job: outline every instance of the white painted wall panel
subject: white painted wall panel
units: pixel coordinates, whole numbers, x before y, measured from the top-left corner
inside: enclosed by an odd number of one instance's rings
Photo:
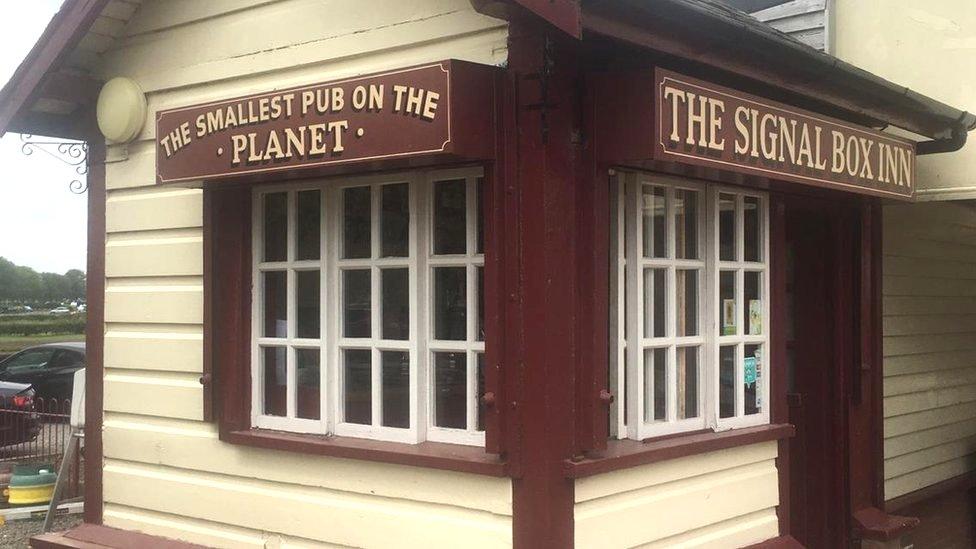
[[[576,483],[575,530],[576,547],[581,548],[669,547],[681,544],[689,546],[730,547],[752,544],[778,535],[778,524],[775,509],[779,502],[777,470],[775,464],[777,449],[775,441],[703,454],[579,479]]]
[[[962,204],[932,203],[886,207],[884,213],[884,418],[885,486],[886,498],[891,499],[976,469],[976,292],[976,209]]]
[[[365,3],[358,0],[166,0],[148,1],[135,12],[119,38],[101,58],[85,57],[103,77],[123,75],[136,79],[146,92],[149,110],[142,134],[132,143],[108,147],[106,169],[107,200],[105,386],[105,523],[216,547],[456,547],[460,538],[470,547],[510,547],[512,497],[510,479],[259,449],[219,442],[215,425],[202,422],[203,394],[198,380],[202,367],[202,195],[199,189],[155,186],[155,111],[450,58],[497,65],[507,60],[507,23],[475,13],[467,0],[387,0]]]

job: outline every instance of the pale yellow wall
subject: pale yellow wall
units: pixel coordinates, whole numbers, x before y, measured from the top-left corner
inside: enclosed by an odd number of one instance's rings
[[[976,4],[971,0],[835,0],[835,13],[831,28],[836,56],[868,71],[963,110],[976,113]],[[976,198],[976,134],[971,133],[969,144],[961,152],[920,157],[918,164],[918,197],[923,200]]]
[[[115,44],[97,65],[101,77],[127,76],[136,80],[148,94],[147,125],[134,143],[109,148],[106,170],[107,197],[104,471],[105,521],[109,525],[224,547],[456,547],[459,538],[470,548],[511,546],[511,482],[505,479],[434,470],[261,450],[220,443],[214,425],[202,422],[202,393],[198,380],[202,367],[202,215],[200,190],[154,187],[154,114],[156,110],[449,58],[492,64],[505,62],[507,30],[503,22],[476,14],[467,0],[207,0],[148,0],[135,14],[121,41]]]
[[[774,441],[760,444],[714,452],[617,471],[578,480],[575,487],[575,540],[577,549],[652,548],[702,547],[729,548],[750,545],[779,535],[776,508],[779,502],[777,469],[775,465],[777,446]]]
[[[890,499],[965,473],[976,470],[976,207],[957,203],[946,202],[886,207],[884,211],[884,413],[885,495]]]

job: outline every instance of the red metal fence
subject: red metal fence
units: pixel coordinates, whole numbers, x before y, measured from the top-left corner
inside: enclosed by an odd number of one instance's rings
[[[4,480],[15,465],[50,465],[53,472],[57,472],[64,454],[72,435],[70,416],[71,400],[47,399],[19,396],[6,398],[0,397],[0,481]],[[62,500],[81,496],[80,480],[82,476],[80,454],[76,454],[75,462],[70,469],[70,477],[62,496]],[[5,502],[7,497],[1,497],[0,501]]]

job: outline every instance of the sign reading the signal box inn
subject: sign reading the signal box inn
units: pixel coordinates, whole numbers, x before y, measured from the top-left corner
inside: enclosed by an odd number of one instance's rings
[[[910,199],[914,196],[916,155],[914,143],[882,132],[864,128],[667,71],[659,69],[655,73],[656,94],[654,159],[718,168],[806,184],[894,198]]]
[[[159,112],[156,121],[157,179],[159,183],[213,179],[360,161],[368,161],[428,154],[457,152],[452,133],[457,106],[452,104],[452,88],[459,87],[462,91],[490,87],[476,84],[486,71],[475,65],[453,60],[423,66]],[[470,109],[461,109],[462,118],[469,118]],[[490,112],[486,105],[479,105],[482,111]],[[480,95],[477,90],[467,95]]]

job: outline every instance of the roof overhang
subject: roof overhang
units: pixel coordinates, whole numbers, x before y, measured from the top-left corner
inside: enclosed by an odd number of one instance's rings
[[[94,122],[93,111],[90,107],[95,103],[100,84],[86,72],[69,66],[66,62],[75,49],[87,34],[110,0],[66,0],[59,11],[53,18],[33,48],[0,92],[0,136],[10,131],[76,139],[83,139],[90,135]]]
[[[565,0],[554,2],[534,2],[530,0],[510,0],[521,8],[532,12],[561,29],[574,29],[573,17],[577,17],[582,38],[597,36],[698,63],[751,81],[758,87],[774,87],[811,105],[822,105],[820,109],[863,125],[882,127],[890,125],[933,140],[918,143],[918,154],[958,150],[965,142],[967,132],[976,128],[976,116],[886,80],[800,42],[717,0]],[[511,17],[519,8],[505,10],[503,2],[472,0],[475,6],[487,14]]]

